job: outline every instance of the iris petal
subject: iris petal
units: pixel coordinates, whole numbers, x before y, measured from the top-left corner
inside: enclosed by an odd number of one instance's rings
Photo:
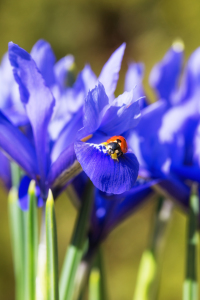
[[[174,91],[176,87],[179,76],[181,70],[183,59],[183,46],[180,42],[178,43],[174,43],[173,45],[164,57],[162,61],[155,65],[151,72],[149,80],[151,86],[156,90],[158,97],[159,98],[167,100],[165,101],[170,101],[170,97]]]
[[[54,162],[62,152],[63,151],[72,143],[75,141],[76,136],[77,132],[82,126],[82,110],[79,110],[67,125],[65,126],[55,142],[55,143],[52,149],[51,156],[52,162]]]
[[[82,169],[76,158],[76,156],[74,150],[74,146],[72,143],[68,148],[64,150],[54,163],[51,166],[50,173],[49,171],[48,178],[49,186],[53,187],[51,188],[56,190],[59,186],[60,188],[64,187],[68,180],[73,179],[73,178],[82,171]]]
[[[35,178],[36,174],[38,174],[38,170],[36,161],[36,154],[34,149],[28,139],[21,133],[19,129],[14,126],[0,111],[0,147],[14,160],[21,166],[24,171],[32,177]]]
[[[126,74],[125,80],[125,84],[124,91],[130,92],[134,87],[134,99],[136,100],[139,98],[141,98],[139,102],[140,102],[140,109],[141,109],[147,106],[147,104],[144,97],[145,95],[142,85],[142,83],[144,72],[144,65],[141,63],[130,63],[128,67],[128,70]]]
[[[189,59],[183,75],[183,77],[179,90],[175,94],[173,99],[174,103],[181,103],[190,99],[193,95],[197,88],[199,88],[200,80],[200,48],[199,46],[192,54]]]
[[[104,85],[106,93],[107,94],[110,101],[112,101],[114,98],[114,92],[116,88],[119,76],[119,72],[121,67],[121,64],[123,57],[126,45],[124,42],[111,56],[107,62],[104,66],[99,76],[98,80]]]
[[[103,117],[99,130],[104,132],[109,136],[119,135],[132,128],[136,126],[138,123],[140,119],[140,112],[139,101],[135,101],[134,98],[134,90],[130,91],[132,92],[125,92],[113,101],[111,105],[107,110],[104,116]]]
[[[41,74],[38,70],[35,63],[29,54],[24,50],[17,45],[13,43],[9,43],[9,56],[11,64],[13,68],[14,75],[19,87],[21,99],[26,105],[27,113],[31,123],[33,130],[38,163],[38,165],[40,172],[42,188],[44,189],[45,182],[45,178],[48,171],[48,162],[47,133],[47,128],[53,112],[53,108],[55,104],[55,101],[52,94],[45,84],[44,80]]]
[[[38,68],[40,71],[42,75],[45,80],[46,85],[49,87],[55,84],[54,66],[56,58],[51,48],[50,44],[43,40],[39,40],[33,47],[30,54],[36,63]]]
[[[97,130],[100,124],[104,110],[105,106],[108,105],[109,101],[104,89],[103,85],[99,82],[97,86],[91,91],[90,90],[85,100],[85,111],[83,123],[84,127],[87,128],[88,132],[92,133]]]
[[[75,142],[75,150],[77,158],[85,172],[92,181],[97,188],[105,192],[110,193],[119,194],[131,189],[133,186],[137,178],[139,166],[137,159],[133,153],[127,153],[119,158],[119,162],[115,161],[107,154],[103,145],[98,145],[79,142]]]
[[[89,64],[87,64],[84,68],[81,73],[82,73],[82,76],[84,81],[86,92],[86,93],[90,90],[95,88],[95,84],[97,84],[97,78],[93,71],[92,70]]]
[[[66,88],[67,78],[68,73],[70,69],[73,65],[74,63],[74,59],[73,55],[68,55],[62,58],[55,64],[54,69],[55,74],[58,85],[59,84],[61,89],[62,89]]]

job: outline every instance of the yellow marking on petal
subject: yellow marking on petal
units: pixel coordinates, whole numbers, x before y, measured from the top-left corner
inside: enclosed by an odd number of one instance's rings
[[[82,142],[86,142],[87,141],[94,136],[92,135],[94,134],[91,134],[81,139]]]
[[[106,142],[104,142],[100,144],[107,146],[105,145],[109,144]]]

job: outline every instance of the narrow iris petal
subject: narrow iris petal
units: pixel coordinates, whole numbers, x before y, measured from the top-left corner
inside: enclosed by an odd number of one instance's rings
[[[128,67],[128,70],[126,74],[125,80],[125,84],[124,91],[130,92],[134,87],[134,95],[133,95],[135,100],[142,98],[139,100],[140,104],[140,109],[141,109],[147,106],[147,104],[145,98],[144,99],[145,94],[143,89],[142,82],[144,74],[144,65],[141,63],[130,63]]]
[[[38,68],[40,71],[42,75],[45,80],[46,85],[49,87],[55,84],[54,66],[56,58],[51,48],[50,44],[43,40],[39,40],[33,47],[30,54],[36,63]]]
[[[121,67],[121,64],[123,57],[126,45],[124,42],[111,56],[107,62],[104,66],[99,76],[98,80],[104,85],[106,93],[111,102],[114,98],[114,92],[116,88],[119,76],[119,72]]]
[[[154,66],[153,70],[151,72],[149,82],[150,80],[150,85],[156,90],[158,97],[166,100],[170,102],[170,97],[176,88],[181,69],[183,61],[183,48],[184,50],[183,44],[179,42],[175,42],[172,47],[167,53],[161,62]]]
[[[83,78],[86,89],[86,93],[90,90],[94,88],[95,88],[95,84],[97,84],[97,78],[93,71],[92,70],[89,64],[87,64],[84,68],[81,73],[82,73]]]
[[[82,126],[82,111],[79,110],[72,119],[63,129],[59,136],[55,142],[51,152],[51,157],[53,163],[65,149],[75,141],[76,136],[77,132]]]
[[[91,91],[90,90],[85,100],[85,111],[83,123],[84,127],[88,129],[88,132],[92,133],[97,130],[100,124],[104,112],[104,108],[108,105],[109,101],[104,89],[103,85],[99,82],[97,86]]]
[[[48,170],[48,163],[47,132],[47,128],[53,112],[53,108],[55,104],[55,101],[52,94],[45,84],[44,80],[41,74],[38,70],[35,63],[29,54],[18,46],[12,43],[9,43],[9,55],[10,61],[14,69],[13,70],[16,80],[19,85],[21,100],[26,104],[26,108],[29,119],[33,129],[34,138],[37,156],[39,171],[40,169],[41,183],[44,189],[45,180]]]
[[[70,69],[73,65],[74,63],[74,59],[73,55],[68,55],[62,58],[55,64],[54,69],[55,74],[57,82],[62,90],[66,88],[67,78],[68,73]]]
[[[10,62],[8,58],[8,53],[6,53],[3,58],[1,63],[0,70],[0,108],[4,114],[14,125],[19,126],[23,125],[29,122],[28,121],[28,120],[23,103],[20,100],[19,90],[16,82],[15,81],[12,71],[12,66],[11,68]]]
[[[158,133],[161,142],[169,142],[173,141],[174,137],[175,136],[177,132],[179,132],[183,131],[184,127],[186,124],[188,120],[198,120],[199,118],[198,101],[200,94],[200,89],[198,93],[199,94],[197,94],[187,102],[181,104],[173,107],[166,112],[162,119],[162,125]]]
[[[194,95],[195,91],[199,88],[200,80],[200,47],[193,52],[188,61],[186,66],[180,86],[179,90],[176,92],[173,98],[174,103],[183,103],[184,101],[188,101]]]
[[[97,188],[108,193],[120,194],[132,188],[137,178],[139,166],[137,159],[133,153],[127,153],[120,157],[118,162],[114,160],[107,154],[103,145],[98,145],[86,143],[78,142],[75,145],[75,150],[77,158],[86,174],[87,174]]]
[[[22,134],[20,130],[16,127],[0,112],[0,148],[1,148],[14,160],[22,167],[22,169],[33,178],[35,178],[38,173],[38,169],[36,155],[35,150],[25,135]]]
[[[108,136],[119,135],[132,128],[136,126],[138,123],[140,119],[141,114],[140,113],[139,101],[135,101],[134,98],[134,90],[130,91],[132,92],[125,92],[113,101],[110,107],[108,108],[103,117],[99,130],[106,133]]]

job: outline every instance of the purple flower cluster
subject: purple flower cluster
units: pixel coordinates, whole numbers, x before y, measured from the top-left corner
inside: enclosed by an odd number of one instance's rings
[[[91,221],[90,238],[91,245],[96,245],[120,222],[134,211],[138,205],[148,198],[156,190],[187,207],[190,188],[187,180],[200,181],[200,153],[199,140],[200,136],[199,113],[200,73],[200,49],[196,50],[190,58],[181,78],[183,59],[183,45],[179,42],[174,43],[161,62],[155,65],[150,75],[150,85],[154,89],[157,98],[155,103],[148,104],[142,84],[144,69],[142,63],[131,63],[126,74],[124,93],[115,99],[114,95],[126,44],[121,45],[112,55],[103,68],[98,79],[89,65],[85,66],[71,86],[66,84],[74,63],[73,57],[69,55],[56,62],[53,51],[47,42],[40,40],[34,46],[30,54],[14,43],[9,43],[9,52],[4,56],[0,69],[0,138],[0,164],[0,176],[7,187],[11,186],[9,159],[14,160],[24,171],[28,177],[22,180],[19,190],[22,208],[27,208],[26,198],[28,185],[31,178],[36,181],[39,199],[46,200],[49,188],[51,188],[55,197],[71,182],[80,196],[88,177],[96,187],[95,199]],[[122,136],[127,139],[129,151],[115,160],[109,155],[104,143],[113,136]]]
[[[72,56],[65,57],[56,63],[54,54],[50,46],[47,42],[40,40],[34,46],[30,54],[14,43],[9,43],[9,50],[2,63],[1,76],[4,80],[3,84],[0,117],[0,146],[4,153],[21,167],[29,178],[34,179],[40,189],[40,197],[46,200],[49,187],[53,190],[54,195],[58,194],[74,177],[84,170],[96,186],[103,191],[111,193],[122,193],[133,187],[138,175],[138,161],[133,153],[128,153],[119,158],[119,162],[114,161],[106,152],[104,146],[100,145],[113,135],[121,135],[128,130],[136,126],[140,117],[139,101],[134,95],[134,91],[126,92],[115,99],[114,94],[118,79],[118,75],[125,48],[125,43],[115,51],[103,68],[98,79],[94,74],[88,64],[79,74],[73,86],[66,86],[65,82],[73,62]],[[89,143],[81,142],[88,137],[92,136]],[[20,190],[27,190],[24,184]]]

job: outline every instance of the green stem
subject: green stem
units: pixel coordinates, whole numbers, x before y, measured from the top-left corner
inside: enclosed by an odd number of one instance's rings
[[[100,286],[101,300],[106,300],[108,299],[107,292],[105,273],[104,266],[102,251],[101,247],[99,245],[98,249],[97,254],[96,264],[99,269],[100,275]]]
[[[184,282],[183,291],[183,300],[196,300],[198,299],[198,295],[197,272],[197,250],[199,242],[198,229],[199,207],[198,185],[195,183],[193,183],[191,192],[190,201],[190,206],[188,224],[187,245],[186,268],[186,277]]]
[[[38,263],[37,270],[36,289],[36,299],[39,300],[47,300],[47,280],[46,276],[47,272],[47,262],[46,243],[46,225],[45,220],[46,208],[44,204],[42,208],[41,223],[40,242],[38,248]]]
[[[8,198],[9,210],[9,215],[11,235],[12,249],[13,255],[14,269],[16,286],[15,299],[18,300],[24,300],[25,298],[25,249],[24,245],[25,245],[24,222],[24,218],[25,212],[24,212],[19,208],[18,203],[18,194],[17,189],[14,187],[10,190]]]
[[[38,234],[37,212],[37,201],[35,195],[35,182],[32,180],[30,183],[28,192],[29,198],[29,206],[27,214],[27,299],[34,300],[35,300],[36,292],[36,278],[37,260],[37,256]]]
[[[58,259],[57,238],[57,234],[56,223],[54,205],[54,201],[53,196],[51,190],[49,190],[49,193],[48,198],[46,204],[46,234],[47,256],[47,299],[50,300],[58,300],[59,298],[58,283]]]
[[[101,285],[100,280],[101,282],[100,272],[99,268],[95,267],[93,268],[92,268],[89,279],[89,300],[100,300],[101,298]]]
[[[159,277],[160,266],[158,263],[158,258],[161,257],[161,253],[163,249],[163,243],[165,239],[165,232],[170,218],[173,205],[170,200],[165,200],[159,197],[158,202],[158,206],[155,213],[154,221],[152,231],[152,236],[150,241],[149,246],[144,252],[142,256],[139,268],[133,300],[141,300],[156,299],[158,294],[159,285],[159,281],[160,275]]]
[[[10,163],[11,169],[12,185],[13,186],[17,188],[18,188],[21,177],[21,170],[18,165],[14,162],[12,162]]]
[[[72,239],[67,251],[65,258],[61,276],[60,283],[60,296],[61,300],[71,300],[72,298],[74,285],[74,281],[77,269],[80,262],[83,254],[89,220],[91,209],[93,197],[93,186],[90,181],[86,188],[82,201],[82,205],[77,218]]]

